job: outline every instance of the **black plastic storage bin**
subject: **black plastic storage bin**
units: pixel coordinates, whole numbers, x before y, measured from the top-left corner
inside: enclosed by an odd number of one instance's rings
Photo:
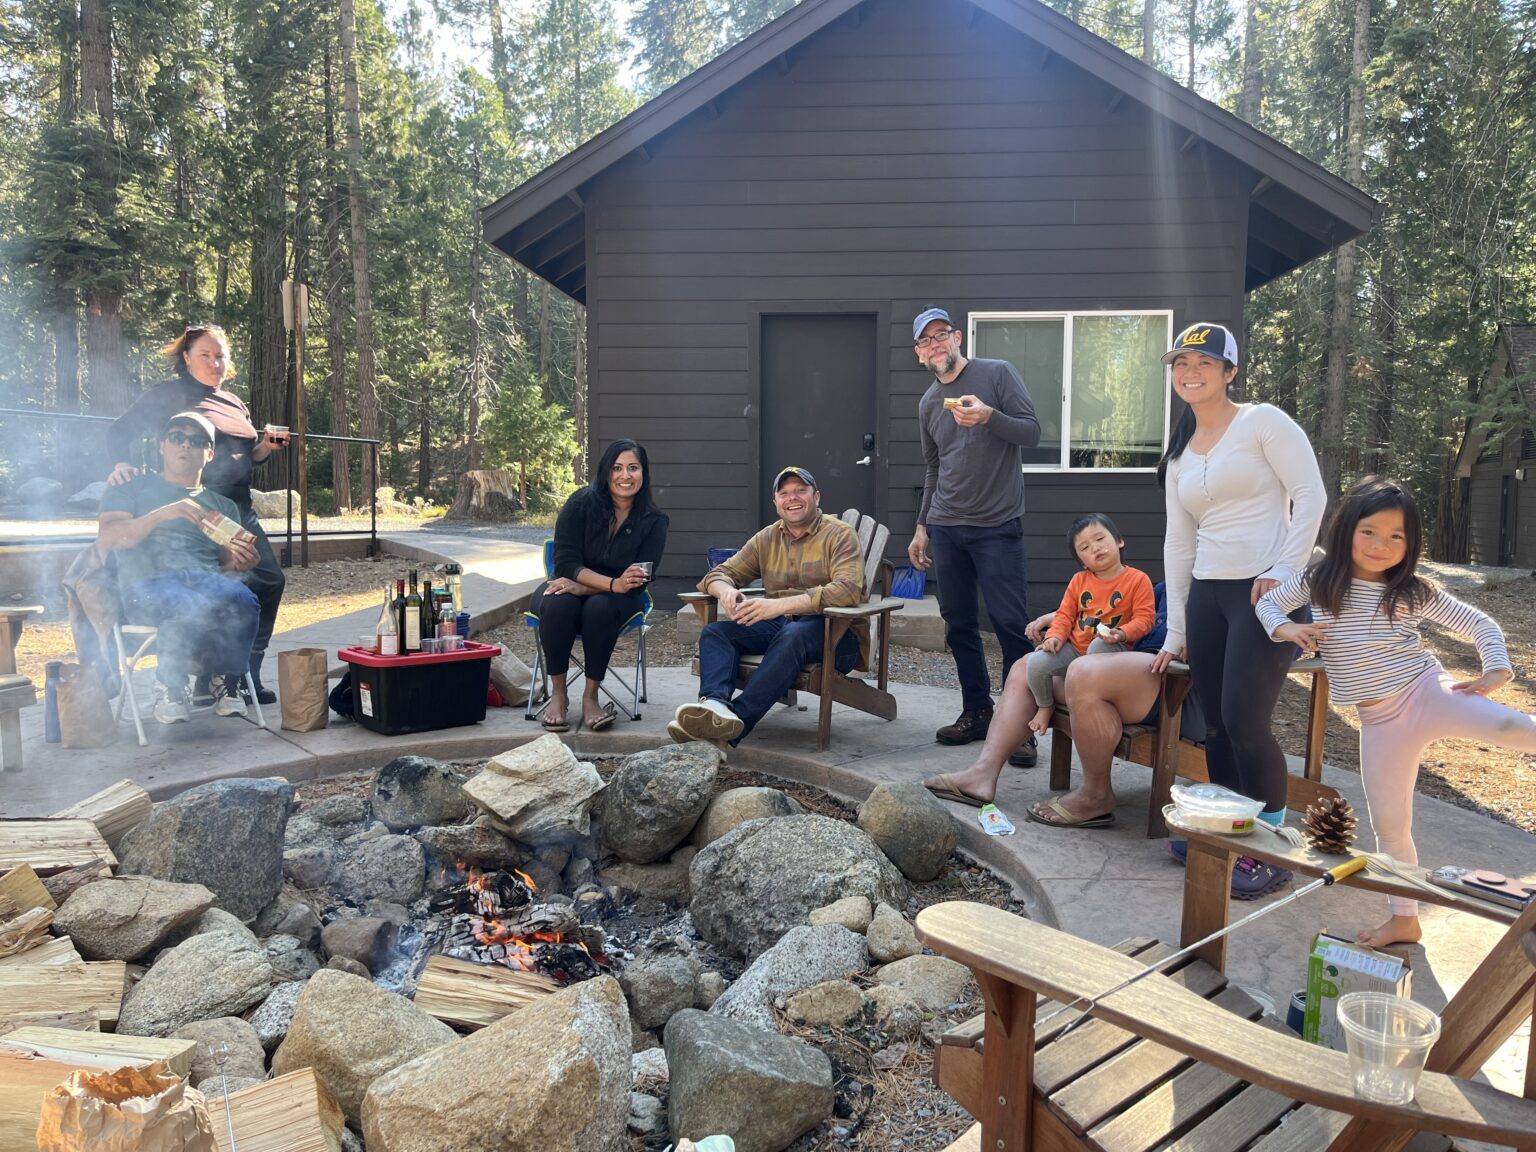
[[[431,655],[381,656],[364,648],[349,647],[339,650],[338,657],[350,666],[355,720],[369,729],[384,735],[398,735],[473,724],[484,720],[491,658],[502,653],[499,646],[466,641],[463,650]]]

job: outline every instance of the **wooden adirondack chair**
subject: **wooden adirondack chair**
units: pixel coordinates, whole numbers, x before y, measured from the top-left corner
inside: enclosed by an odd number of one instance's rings
[[[824,751],[830,742],[832,704],[839,703],[890,721],[897,717],[897,702],[888,689],[888,656],[890,613],[901,609],[906,601],[890,596],[893,568],[883,555],[889,536],[889,529],[855,509],[847,509],[839,518],[856,530],[864,560],[864,605],[852,608],[826,608],[823,652],[832,652],[849,627],[858,619],[870,620],[871,640],[869,668],[856,668],[846,675],[823,663],[808,664],[783,701],[794,704],[796,692],[803,691],[819,696],[817,748]],[[679,597],[694,608],[704,625],[716,620],[718,603],[711,595],[692,591]],[[738,666],[738,687],[744,687],[760,663],[760,656],[746,656]],[[692,670],[699,673],[697,657]],[[874,684],[867,678],[873,673]]]

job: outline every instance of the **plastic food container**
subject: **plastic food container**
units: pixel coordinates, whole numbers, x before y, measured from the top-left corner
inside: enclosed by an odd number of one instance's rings
[[[1206,783],[1177,785],[1171,789],[1173,803],[1165,812],[1165,817],[1176,826],[1187,831],[1198,831],[1237,836],[1253,832],[1255,820],[1262,808],[1262,802],[1250,799],[1222,786]]]
[[[499,646],[467,642],[462,650],[385,657],[359,647],[342,648],[337,655],[351,667],[354,715],[360,725],[387,736],[474,724],[484,720],[491,658],[501,653]]]

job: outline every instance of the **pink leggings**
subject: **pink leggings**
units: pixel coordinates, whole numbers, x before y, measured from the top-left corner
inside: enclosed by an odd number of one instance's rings
[[[1450,691],[1454,678],[1436,665],[1389,699],[1359,707],[1361,775],[1378,850],[1408,864],[1419,862],[1411,832],[1414,789],[1422,753],[1434,741],[1449,738],[1471,739],[1536,754],[1536,716],[1527,715],[1478,695]],[[1391,896],[1388,907],[1393,915],[1417,916],[1418,902]]]

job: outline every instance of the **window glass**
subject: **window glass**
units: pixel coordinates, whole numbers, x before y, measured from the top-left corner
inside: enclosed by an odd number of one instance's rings
[[[1042,434],[1038,447],[1022,449],[1025,465],[1059,465],[1061,460],[1065,318],[989,319],[976,321],[974,357],[1005,360],[1013,364],[1023,378],[1041,425]]]
[[[1168,346],[1168,322],[1165,316],[1074,316],[1072,345],[1070,467],[1154,467],[1163,451],[1166,372],[1159,359]]]

